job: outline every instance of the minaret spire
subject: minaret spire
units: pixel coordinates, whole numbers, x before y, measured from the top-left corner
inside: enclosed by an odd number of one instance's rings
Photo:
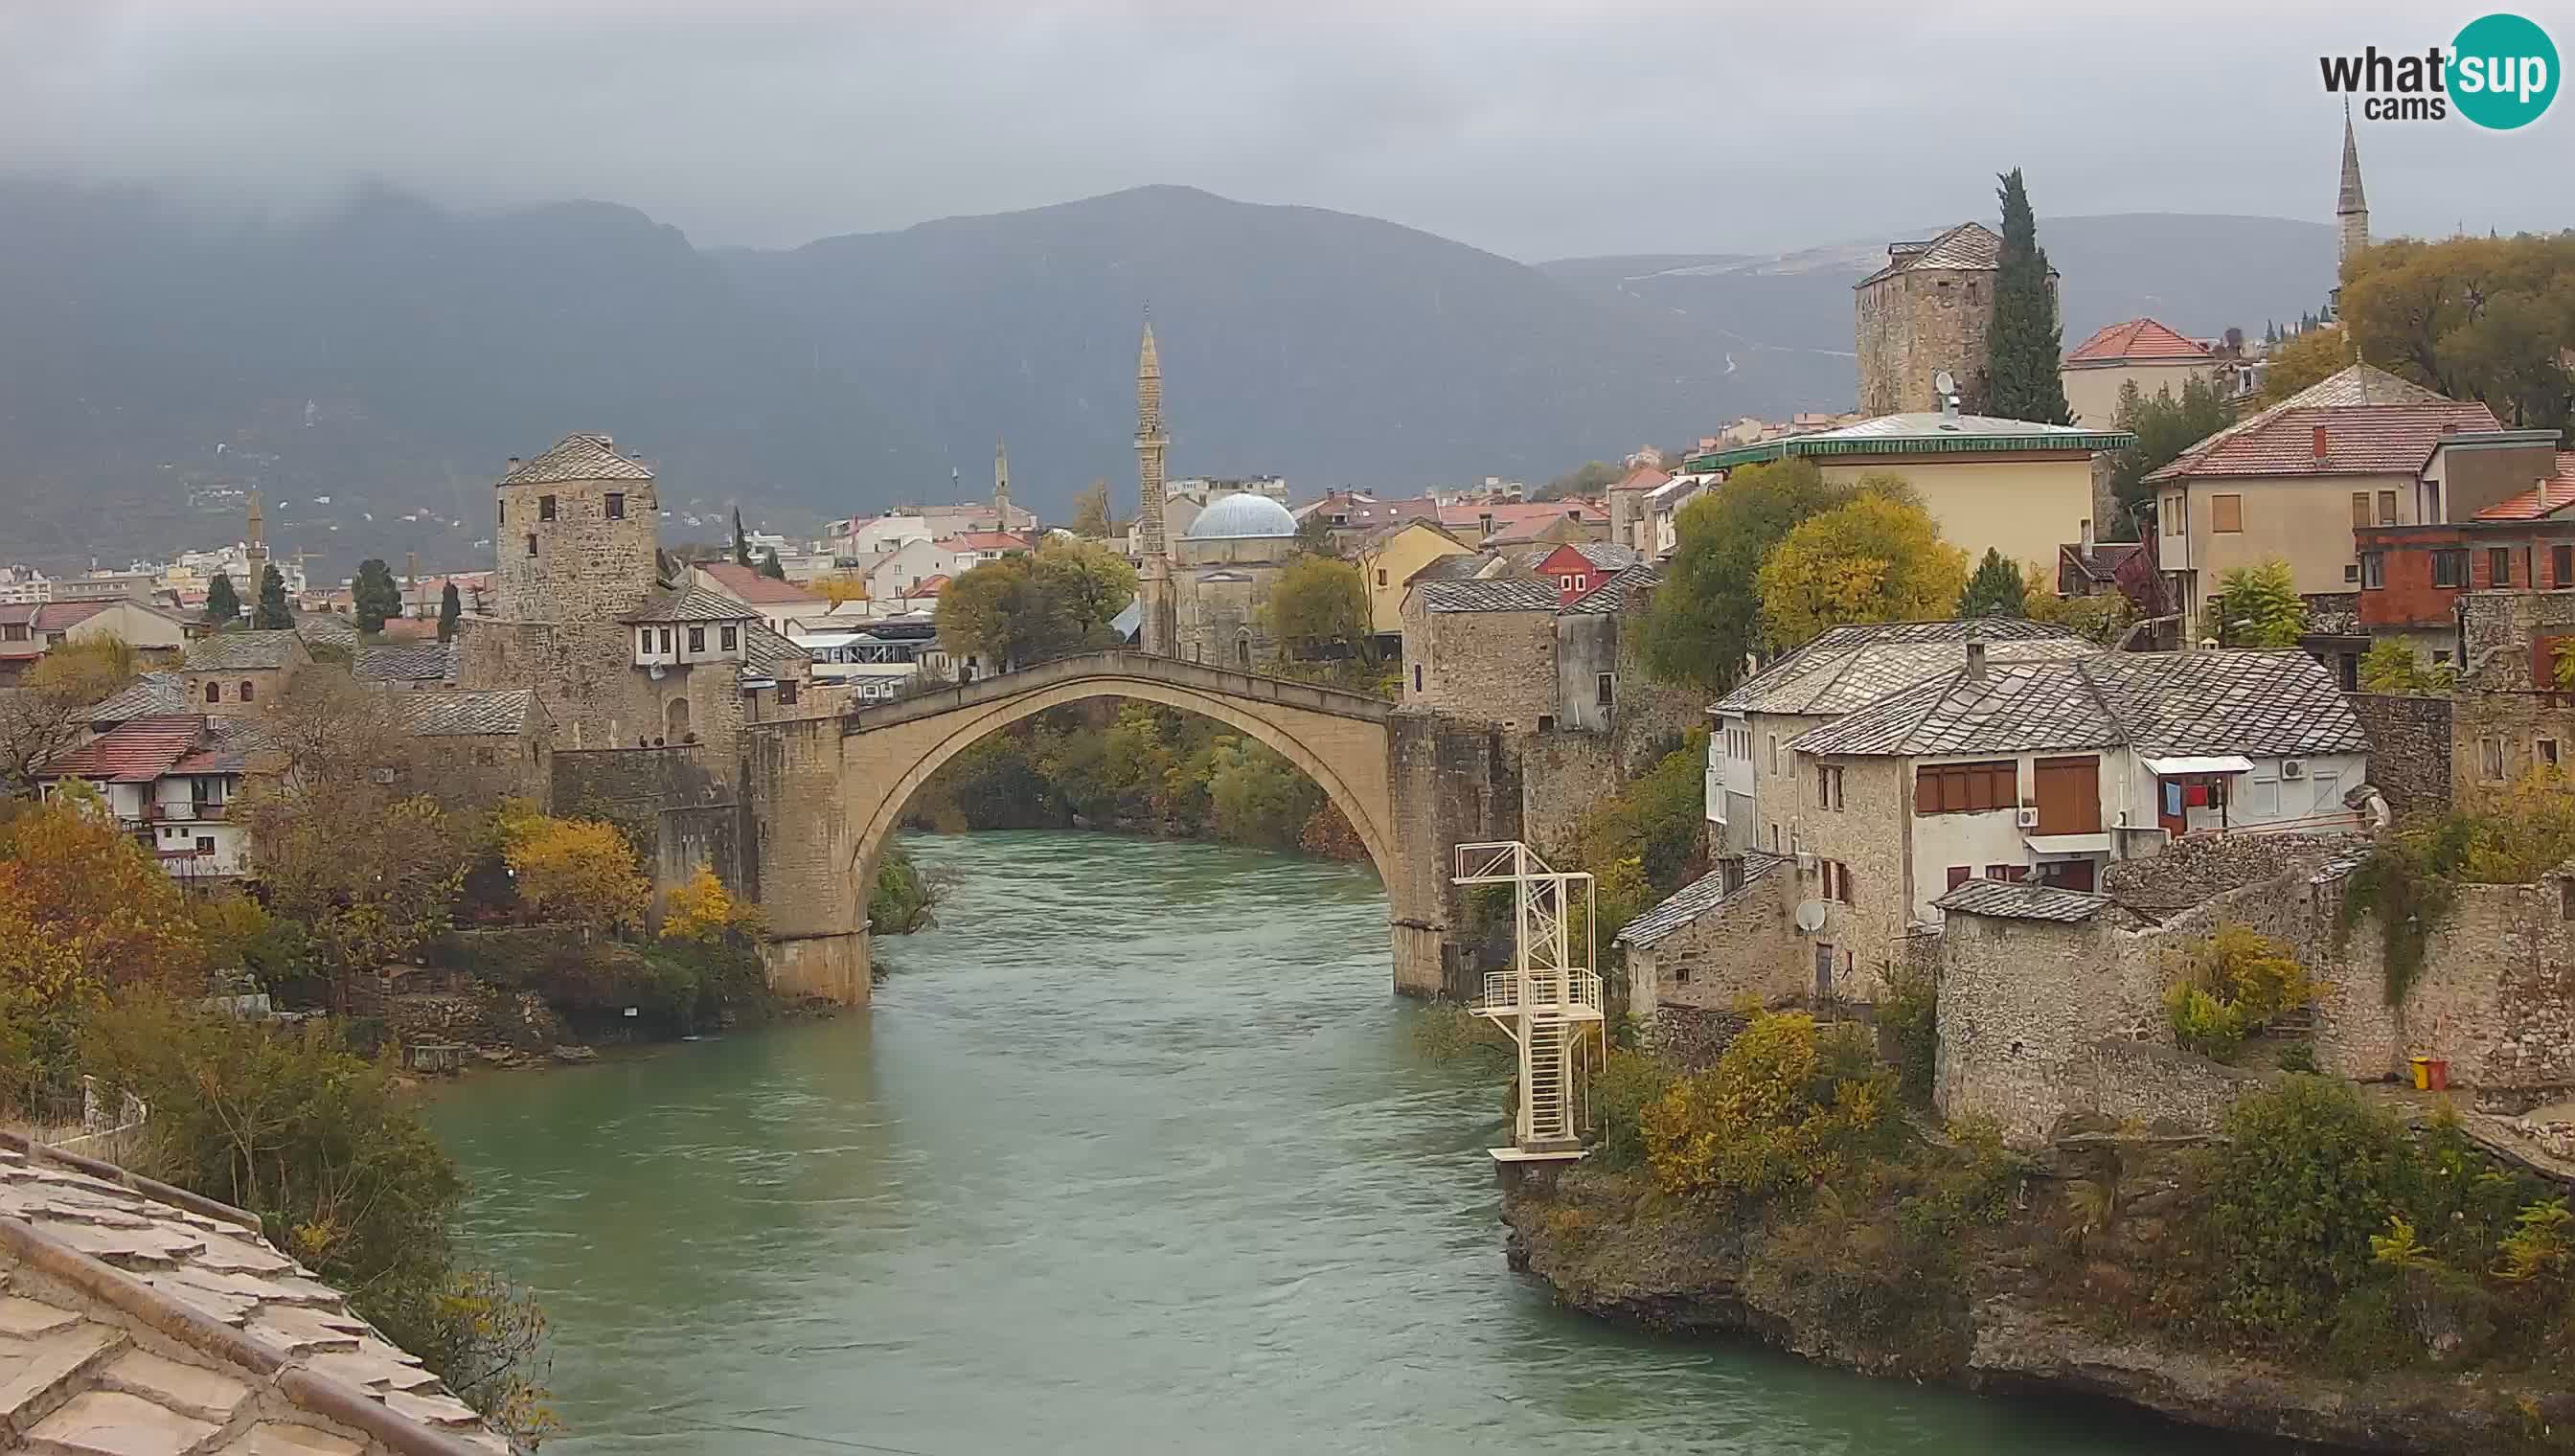
[[[2368,212],[2349,104],[2345,101],[2345,124],[2336,215],[2339,225],[2338,264],[2347,263],[2352,254],[2369,246]]]
[[[1139,417],[1136,437],[1140,474],[1140,495],[1137,527],[1140,558],[1139,602],[1142,609],[1139,642],[1145,652],[1166,656],[1177,655],[1177,621],[1172,596],[1172,576],[1165,522],[1167,436],[1162,413],[1162,372],[1148,305],[1142,334],[1137,379]]]
[[[269,554],[265,543],[264,518],[259,489],[253,485],[248,494],[247,537],[245,548],[246,574],[249,578],[247,591],[255,597],[264,580],[264,572],[269,562]]]
[[[997,437],[995,464],[994,506],[997,518],[996,531],[1007,532],[1011,530],[1011,513],[1009,471],[1006,442]]]

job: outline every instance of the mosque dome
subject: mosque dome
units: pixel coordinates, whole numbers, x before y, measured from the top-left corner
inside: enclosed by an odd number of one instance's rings
[[[1198,514],[1184,537],[1194,541],[1292,538],[1297,534],[1297,524],[1288,509],[1273,499],[1253,493],[1236,493],[1220,497]]]

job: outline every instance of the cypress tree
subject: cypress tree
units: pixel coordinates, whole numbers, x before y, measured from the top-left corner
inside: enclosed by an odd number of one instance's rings
[[[437,640],[442,643],[450,642],[456,637],[461,616],[461,603],[458,588],[452,580],[444,585],[438,621]]]
[[[278,568],[273,563],[265,568],[259,588],[257,605],[252,620],[253,629],[262,631],[291,630],[294,626],[292,614],[288,606],[284,581]]]
[[[777,551],[774,547],[766,555],[759,568],[760,575],[766,578],[783,582],[787,578]]]
[[[371,558],[362,562],[353,584],[353,608],[360,631],[371,634],[381,632],[387,620],[401,614],[401,593],[386,561]]]
[[[2060,376],[2062,350],[2061,329],[2047,280],[2048,262],[2035,237],[2035,222],[2019,168],[2001,175],[2002,241],[1988,337],[1990,413],[2004,418],[2059,425],[2072,423]]]
[[[2025,618],[2027,614],[2026,583],[2019,568],[1994,548],[1988,548],[1962,593],[1957,611],[1960,618],[1995,617]]]
[[[239,618],[242,610],[240,599],[228,573],[218,573],[210,585],[204,609],[206,620],[220,628],[228,626]]]
[[[755,565],[739,507],[734,510],[734,559],[737,566],[750,567]]]

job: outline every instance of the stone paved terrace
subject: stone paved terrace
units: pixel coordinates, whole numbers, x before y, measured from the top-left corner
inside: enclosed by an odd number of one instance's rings
[[[474,1456],[511,1449],[416,1361],[350,1312],[344,1296],[268,1244],[251,1215],[88,1159],[66,1157],[0,1133],[0,1449],[66,1456]]]

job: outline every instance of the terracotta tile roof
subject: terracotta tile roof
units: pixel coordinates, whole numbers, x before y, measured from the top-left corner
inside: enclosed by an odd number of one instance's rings
[[[951,551],[1000,552],[1028,551],[1034,549],[1028,536],[1017,533],[978,531],[969,531],[941,539],[934,544]]]
[[[652,481],[656,475],[644,465],[617,452],[609,435],[575,434],[566,437],[553,448],[525,462],[505,476],[500,484],[515,485],[617,480]]]
[[[909,597],[936,596],[953,580],[948,574],[936,574],[919,582],[907,593],[901,594]]]
[[[2330,673],[2306,652],[2213,651],[2155,654],[2099,653],[2071,661],[1989,662],[1981,679],[1958,667],[1799,736],[1790,746],[1808,753],[1878,756],[2030,751],[2062,747],[2129,746],[2147,756],[2231,753],[2257,757],[2367,751],[2370,742]]]
[[[1972,877],[1933,901],[1934,905],[1946,912],[1961,912],[1996,917],[2071,922],[2089,919],[2114,903],[2107,895],[2070,890],[2036,882],[2011,882]]]
[[[1545,562],[1561,551],[1572,551],[1595,570],[1619,571],[1634,565],[1642,558],[1633,548],[1605,542],[1569,542],[1563,543],[1497,544],[1491,550],[1503,563],[1503,570],[1516,575],[1537,576]]]
[[[1990,662],[2076,657],[2099,651],[2092,643],[2062,629],[2014,618],[1984,618],[1971,620],[1850,626],[1832,629],[1736,688],[1708,711],[1729,714],[1762,713],[1819,716],[1853,713],[1893,693],[1963,664],[1968,639],[1985,641]]]
[[[149,782],[172,770],[171,766],[197,748],[207,729],[207,718],[200,714],[171,714],[134,719],[79,746],[53,756],[37,773],[44,778],[74,777],[122,782]]]
[[[2065,362],[2070,365],[2107,364],[2131,361],[2201,361],[2213,357],[2206,347],[2149,318],[2141,318],[2103,327],[2067,354]]]
[[[509,1446],[414,1357],[351,1311],[345,1295],[269,1244],[252,1214],[84,1157],[38,1149],[14,1134],[0,1137],[0,1267],[7,1273],[9,1317],[0,1338],[0,1416],[30,1450],[103,1453],[190,1452],[210,1456],[350,1456],[398,1451],[424,1456],[507,1453]]]
[[[197,747],[174,763],[168,771],[173,775],[239,773],[246,769],[251,753],[261,746],[262,738],[255,721],[214,718],[208,721],[206,734]]]
[[[2550,516],[2575,503],[2575,452],[2561,452],[2556,455],[2554,473],[2531,491],[2497,503],[2476,513],[2475,519],[2482,521],[2536,520]]]
[[[1585,500],[1560,500],[1545,502],[1504,502],[1488,504],[1468,504],[1438,508],[1437,519],[1446,527],[1480,529],[1483,517],[1491,517],[1495,534],[1501,534],[1523,527],[1543,524],[1552,520],[1568,519],[1581,523],[1605,523],[1605,512],[1598,503]]]
[[[789,583],[764,576],[755,568],[744,567],[734,562],[699,566],[695,570],[714,580],[722,592],[748,604],[810,606],[827,602],[821,595]]]
[[[1740,879],[1729,886],[1722,862],[1675,892],[1672,896],[1630,920],[1615,937],[1616,943],[1650,946],[1711,910],[1740,899],[1785,862],[1783,857],[1753,848],[1740,855]]]
[[[1610,488],[1614,490],[1654,490],[1669,482],[1670,476],[1658,468],[1650,466],[1640,466]]]
[[[2204,440],[2144,479],[2150,482],[2181,479],[2352,474],[2413,474],[2421,470],[2447,430],[2479,431],[2499,429],[2497,419],[2483,403],[2456,401],[2365,364],[2355,364],[2302,392]],[[2325,431],[2325,454],[2316,455],[2315,432]]]
[[[51,602],[39,605],[31,625],[39,632],[63,632],[116,604],[103,601],[85,601],[81,602]]]
[[[1922,268],[1972,270],[1992,270],[1998,267],[2001,238],[1978,222],[1959,223],[1928,240],[1897,242],[1888,246],[1889,263],[1854,286],[1864,287],[1900,273]]]
[[[757,620],[758,614],[746,605],[701,587],[691,586],[661,590],[618,620],[624,623],[701,622],[744,622]]]
[[[190,645],[182,668],[187,672],[238,672],[288,668],[293,664],[302,642],[293,630],[221,633]]]

